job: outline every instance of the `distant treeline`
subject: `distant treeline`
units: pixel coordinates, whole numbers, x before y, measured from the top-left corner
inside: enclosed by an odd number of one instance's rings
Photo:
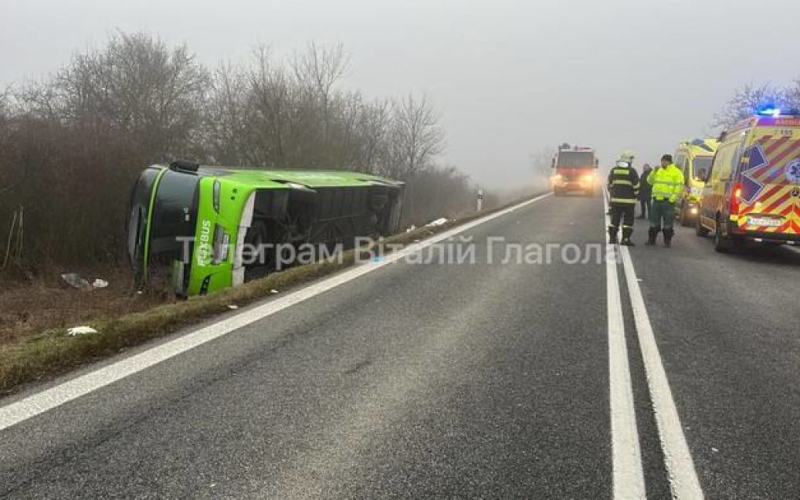
[[[140,171],[147,165],[184,158],[210,164],[262,167],[345,168],[379,173],[408,183],[405,211],[407,225],[469,209],[474,204],[475,188],[463,173],[438,163],[445,140],[435,107],[423,96],[368,100],[358,91],[339,88],[348,67],[348,58],[341,46],[311,46],[287,60],[276,60],[265,47],[257,49],[247,64],[223,64],[211,70],[198,62],[186,45],[171,47],[149,33],[119,34],[111,38],[104,47],[75,54],[70,63],[46,80],[11,88],[0,95],[0,262],[10,240],[14,255],[22,247],[23,264],[30,266],[46,261],[64,264],[119,260],[124,254],[124,220],[130,189]],[[24,206],[23,245],[18,245],[19,231],[10,232],[14,213]]]

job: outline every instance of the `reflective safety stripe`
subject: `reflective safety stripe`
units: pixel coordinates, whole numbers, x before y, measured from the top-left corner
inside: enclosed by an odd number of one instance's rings
[[[615,175],[628,175],[629,173],[630,172],[626,169],[615,169],[611,172]]]
[[[613,179],[611,183],[612,186],[618,185],[622,185],[633,186],[632,182],[628,180],[617,179]]]
[[[632,198],[611,198],[610,201],[612,203],[636,204],[637,200]]]

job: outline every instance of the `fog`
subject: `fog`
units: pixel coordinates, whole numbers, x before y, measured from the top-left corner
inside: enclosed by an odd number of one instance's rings
[[[794,38],[800,5],[796,0],[771,0],[755,3],[737,0],[665,1],[619,0],[593,1],[357,0],[225,1],[0,0],[0,85],[44,77],[66,63],[73,51],[101,45],[115,30],[152,32],[171,44],[186,42],[204,64],[246,59],[257,43],[269,44],[276,54],[288,57],[311,41],[343,44],[351,58],[344,84],[374,97],[424,92],[439,110],[448,141],[442,163],[456,165],[486,187],[517,187],[531,177],[530,153],[565,142],[596,146],[605,165],[625,148],[637,152],[637,167],[675,149],[676,142],[709,132],[715,115],[738,87],[748,83],[786,82],[800,76],[800,46]]]

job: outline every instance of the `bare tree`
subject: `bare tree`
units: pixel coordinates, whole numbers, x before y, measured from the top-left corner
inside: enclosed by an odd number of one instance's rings
[[[784,91],[785,104],[788,110],[796,114],[800,113],[800,78],[793,80],[791,85],[787,87]]]
[[[322,109],[323,137],[323,144],[327,145],[330,126],[330,107],[334,86],[339,82],[346,72],[349,66],[349,58],[344,49],[342,43],[327,47],[318,46],[315,42],[311,42],[303,55],[295,55],[293,67],[297,80],[319,103]]]
[[[185,157],[207,162],[268,167],[351,168],[384,174],[406,181],[407,221],[416,223],[473,208],[475,186],[454,168],[437,165],[445,143],[438,114],[427,98],[410,95],[400,99],[367,101],[359,91],[337,88],[350,65],[342,46],[322,47],[310,43],[306,51],[287,61],[274,59],[266,47],[258,47],[247,64],[221,64],[211,72],[197,62],[186,46],[170,47],[153,35],[118,33],[100,48],[82,51],[51,78],[24,86],[20,92],[0,92],[0,230],[7,232],[10,215],[22,204],[25,208],[26,253],[31,259],[70,264],[89,259],[114,260],[123,250],[125,207],[132,184],[145,165]]]
[[[786,91],[782,89],[776,88],[771,84],[756,86],[749,84],[737,90],[735,94],[728,102],[725,107],[715,118],[715,122],[714,126],[725,128],[732,126],[741,120],[751,116],[761,108],[765,106],[773,106],[782,107],[786,105],[788,101],[788,96]]]
[[[330,167],[343,166],[354,168],[362,162],[361,153],[363,137],[361,135],[360,122],[365,106],[362,95],[358,92],[351,91],[337,93],[334,97],[331,108],[332,120],[329,132],[329,143],[331,139],[334,144],[329,144],[330,157],[327,159],[331,162]]]
[[[557,152],[557,149],[552,147],[543,147],[529,155],[531,168],[536,176],[542,179],[546,179],[552,175],[552,161]]]
[[[12,111],[12,89],[9,87],[0,93],[0,195],[8,193],[21,183],[24,179],[24,170],[20,172],[19,165],[13,165],[13,159],[15,156],[16,145],[13,138]]]
[[[392,123],[390,131],[390,148],[385,166],[388,174],[403,179],[409,179],[419,172],[432,166],[435,159],[444,149],[444,133],[439,124],[439,116],[428,100],[426,96],[418,97],[409,95],[404,98],[394,101],[392,105]]]
[[[43,118],[54,118],[62,123],[81,127],[90,132],[99,132],[110,127],[125,132],[144,150],[149,151],[155,160],[181,154],[187,150],[194,133],[199,129],[206,88],[209,82],[207,69],[197,63],[185,44],[170,50],[163,41],[143,33],[127,34],[121,33],[111,38],[104,50],[91,50],[75,54],[70,65],[58,73],[53,81],[30,87],[23,94],[23,99],[31,111]]]
[[[377,163],[387,156],[388,144],[392,116],[391,111],[391,103],[387,100],[380,100],[363,106],[358,126],[359,134],[362,140],[361,148],[360,163],[366,170],[373,171],[378,169]]]
[[[293,109],[291,81],[284,68],[273,63],[269,50],[264,47],[259,47],[254,54],[255,66],[248,71],[249,92],[248,101],[254,112],[249,122],[252,140],[249,144],[253,150],[250,154],[255,160],[256,164],[265,166],[285,164],[287,160],[287,138],[291,130],[290,120]]]
[[[246,153],[249,149],[247,142],[249,122],[252,108],[247,105],[247,76],[240,66],[229,63],[221,63],[213,73],[205,107],[203,121],[204,130],[203,137],[208,156],[211,161],[224,164],[238,165],[247,163],[250,159]]]

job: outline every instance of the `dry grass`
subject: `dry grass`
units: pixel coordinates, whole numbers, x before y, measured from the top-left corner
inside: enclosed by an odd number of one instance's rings
[[[49,278],[28,279],[17,277],[3,277],[0,292],[0,353],[23,339],[48,329],[75,326],[100,317],[111,317],[124,315],[148,309],[164,302],[163,297],[152,295],[138,295],[133,293],[133,278],[126,268],[107,267],[84,275],[101,277],[109,282],[109,287],[88,292],[78,291],[61,282],[58,270],[50,270],[46,273]]]
[[[292,268],[237,287],[223,290],[212,295],[164,303],[163,297],[131,294],[130,276],[118,275],[118,283],[106,289],[86,292],[37,284],[9,289],[0,296],[2,323],[0,330],[0,394],[12,393],[23,384],[49,378],[82,365],[229,311],[229,305],[243,306],[269,296],[274,288],[282,292],[349,267],[356,261],[353,251],[346,253],[342,262],[325,262]],[[386,243],[407,245],[491,212],[470,215],[435,228],[425,227],[386,239]],[[91,325],[100,333],[71,337],[67,335],[66,326]]]

